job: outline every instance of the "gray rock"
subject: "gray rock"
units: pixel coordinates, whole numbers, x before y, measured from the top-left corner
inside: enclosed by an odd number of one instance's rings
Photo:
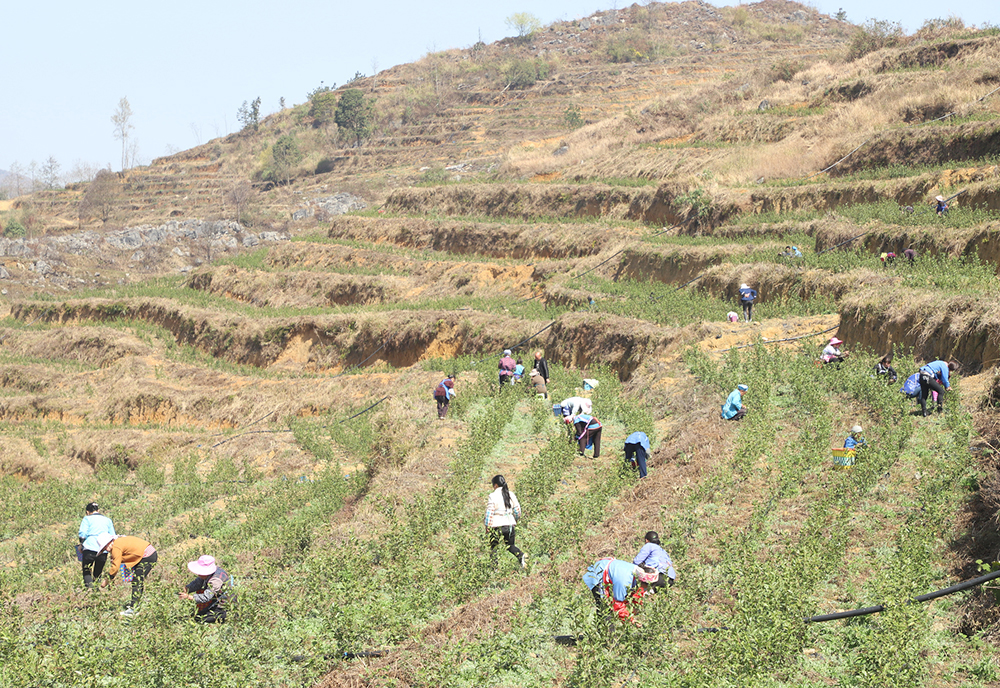
[[[244,236],[242,243],[246,247],[253,247],[259,245],[260,241],[255,233]]]
[[[10,278],[10,274],[6,269],[4,266],[0,265],[0,279],[8,279]]]

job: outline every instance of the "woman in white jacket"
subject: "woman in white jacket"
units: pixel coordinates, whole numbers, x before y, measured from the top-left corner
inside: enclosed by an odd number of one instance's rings
[[[495,567],[498,559],[497,548],[502,538],[507,546],[507,550],[517,558],[522,568],[526,568],[526,554],[515,546],[515,525],[521,514],[520,505],[515,495],[509,490],[505,478],[501,475],[495,475],[491,482],[494,489],[487,501],[485,520],[485,524],[491,547],[491,557]]]

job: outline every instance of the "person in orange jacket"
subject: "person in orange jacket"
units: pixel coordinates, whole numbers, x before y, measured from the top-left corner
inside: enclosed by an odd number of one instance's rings
[[[106,587],[109,581],[113,580],[122,565],[130,572],[132,585],[130,601],[121,613],[122,616],[133,616],[144,591],[144,582],[158,558],[156,551],[151,544],[140,538],[132,536],[112,536],[108,534],[100,534],[98,540],[99,553],[110,550],[111,564],[107,573],[107,578],[101,581],[101,588]]]

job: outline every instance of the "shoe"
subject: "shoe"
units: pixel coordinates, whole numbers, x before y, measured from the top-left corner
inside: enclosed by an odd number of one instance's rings
[[[120,612],[120,616],[125,617],[131,617],[135,615],[135,609],[129,607],[124,609],[124,610]]]
[[[522,553],[520,560],[521,567],[522,569],[526,569],[527,568],[526,561],[526,553]]]
[[[927,417],[931,415],[931,411],[925,410],[921,413],[923,417]]]

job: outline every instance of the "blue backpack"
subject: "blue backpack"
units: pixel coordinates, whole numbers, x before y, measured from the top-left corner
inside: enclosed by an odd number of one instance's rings
[[[908,377],[900,391],[909,398],[916,398],[920,393],[919,372],[913,374],[909,377]]]

